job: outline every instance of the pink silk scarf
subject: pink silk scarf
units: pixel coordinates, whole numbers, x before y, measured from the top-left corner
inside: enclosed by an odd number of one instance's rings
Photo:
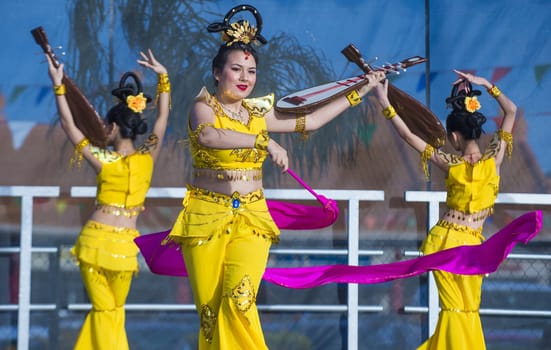
[[[494,273],[517,243],[521,242],[525,244],[535,237],[542,227],[542,211],[533,211],[520,216],[480,245],[460,246],[412,259],[385,264],[363,266],[337,265],[329,265],[281,268],[267,268],[262,279],[287,288],[309,288],[331,283],[348,283],[369,284],[380,283],[415,276],[433,270],[442,270],[450,273],[472,275]],[[274,220],[279,227],[291,229],[308,229],[326,227],[334,222],[338,214],[338,209],[335,202],[315,193],[295,174],[291,172],[292,176],[310,191],[323,206],[322,208],[306,206],[282,202],[276,202],[277,211],[273,214]],[[175,276],[187,276],[185,264],[178,244],[172,242],[161,244],[171,230],[139,236],[135,241],[151,271],[157,274]],[[273,209],[269,204],[270,214]]]

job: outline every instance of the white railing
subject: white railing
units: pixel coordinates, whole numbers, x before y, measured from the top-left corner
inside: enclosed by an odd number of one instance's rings
[[[13,253],[18,252],[20,256],[19,305],[0,305],[0,312],[18,310],[18,333],[17,349],[28,350],[29,319],[31,310],[54,310],[58,307],[54,304],[30,304],[31,276],[31,253],[39,252],[57,253],[57,247],[32,247],[33,201],[35,197],[58,197],[60,193],[59,187],[7,186],[0,186],[0,197],[18,197],[22,199],[21,210],[21,236],[20,247],[0,248],[0,254]],[[326,190],[318,190],[329,198],[347,202],[347,210],[348,245],[346,250],[337,250],[272,249],[271,254],[301,254],[346,255],[348,264],[358,265],[360,256],[375,255],[383,255],[381,250],[359,250],[359,204],[363,201],[384,201],[384,191]],[[348,289],[348,298],[347,305],[259,305],[259,310],[278,311],[347,312],[348,325],[356,325],[356,327],[348,327],[348,348],[353,350],[358,349],[358,312],[379,312],[383,310],[382,306],[376,305],[370,306],[358,304],[358,284],[349,284]],[[428,228],[438,221],[440,203],[445,201],[445,192],[407,191],[404,198],[408,202],[420,202],[427,203],[428,212],[427,219]],[[544,206],[551,205],[551,194],[535,194],[503,193],[498,196],[497,204],[539,205]],[[427,307],[404,306],[404,311],[410,313],[429,313],[429,329],[431,333],[435,326],[439,309],[437,291],[433,280],[429,285],[429,302]],[[171,311],[194,311],[194,304],[128,304],[126,310],[152,311],[156,310]],[[265,193],[266,197],[272,199],[299,200],[311,200],[311,194],[305,190],[276,190],[266,189]],[[551,317],[551,311],[540,311],[488,309],[481,310],[481,314],[492,315],[515,315]],[[148,193],[148,198],[184,198],[185,188],[151,188]],[[71,187],[71,197],[90,198],[95,196],[95,187]],[[510,255],[510,258],[537,259],[551,259],[551,255]],[[89,310],[90,304],[68,304],[68,310]],[[405,255],[418,255],[418,252],[410,251]]]

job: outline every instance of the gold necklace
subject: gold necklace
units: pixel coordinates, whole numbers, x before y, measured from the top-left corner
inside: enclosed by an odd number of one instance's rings
[[[245,118],[242,113],[243,108],[241,104],[238,112],[235,112],[231,110],[226,106],[220,102],[219,103],[220,105],[226,114],[226,115],[232,119],[237,120],[243,123],[245,122]],[[229,113],[230,115],[227,114]]]

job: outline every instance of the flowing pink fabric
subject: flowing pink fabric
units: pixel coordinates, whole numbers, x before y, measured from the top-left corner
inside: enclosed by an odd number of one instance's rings
[[[443,270],[451,273],[471,275],[476,274],[494,273],[517,243],[527,243],[536,236],[542,226],[542,211],[532,211],[517,218],[480,245],[466,246],[459,246],[431,254],[408,260],[385,264],[362,266],[338,265],[332,265],[280,268],[267,268],[263,276],[263,280],[288,288],[310,288],[332,283],[347,283],[370,284],[381,283],[414,276],[433,270]],[[184,262],[178,246],[174,243],[164,246],[159,245],[169,231],[137,237],[136,241],[152,272],[159,274],[177,276],[187,276]],[[159,246],[172,248],[163,250],[164,254],[158,255]]]
[[[295,230],[316,229],[327,227],[333,224],[338,217],[339,211],[337,204],[334,200],[328,198],[315,192],[309,185],[290,169],[286,172],[291,176],[303,187],[311,193],[321,206],[314,206],[291,203],[281,201],[267,200],[268,209],[276,225],[281,229]],[[135,243],[137,244],[151,271],[158,274],[177,276],[187,276],[179,246],[173,242],[163,245],[162,243],[170,232],[170,230],[143,235],[135,239]]]
[[[323,207],[319,207],[285,202],[271,200],[267,200],[267,204],[269,211],[277,226],[281,229],[297,230],[316,229],[327,227],[333,224],[338,217],[339,211],[337,204],[334,200],[325,197],[317,193],[297,175],[290,169],[286,172],[291,176],[302,186],[314,196]]]

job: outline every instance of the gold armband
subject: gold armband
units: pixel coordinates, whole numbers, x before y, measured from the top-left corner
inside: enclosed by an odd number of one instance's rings
[[[308,136],[308,134],[305,130],[306,126],[306,115],[302,113],[297,113],[296,118],[295,132],[301,133],[304,140],[306,140]]]
[[[159,104],[158,103],[159,97],[161,93],[166,93],[170,94],[171,90],[171,86],[169,78],[168,73],[160,73],[162,74],[158,74],[158,79],[157,90],[155,98],[155,105]],[[171,108],[171,96],[169,96],[169,108]]]
[[[393,118],[397,115],[397,113],[395,109],[392,105],[389,105],[389,106],[385,108],[382,110],[383,114],[387,120],[389,120]]]
[[[357,91],[358,90],[353,90],[347,94],[346,97],[351,107],[353,107],[357,105],[362,102],[362,99]]]
[[[54,94],[57,96],[62,96],[66,94],[66,88],[64,84],[63,83],[59,85],[55,85],[53,86]]]
[[[83,148],[89,144],[89,140],[85,137],[83,140],[78,143],[75,147],[73,155],[70,160],[70,166],[71,168],[75,166],[76,164],[77,168],[81,168],[81,164],[83,157]]]
[[[428,162],[434,152],[434,148],[429,144],[427,144],[423,152],[420,154],[422,166],[424,171],[426,180],[429,181],[430,177],[428,166]]]
[[[261,150],[267,150],[267,148],[270,138],[267,132],[265,131],[262,132],[256,135],[255,144],[254,143],[254,148]]]
[[[494,84],[491,88],[487,89],[488,93],[493,97],[496,98],[500,96],[501,94],[501,90],[495,85]]]
[[[506,142],[506,153],[509,159],[512,157],[513,145],[513,137],[511,133],[501,129],[499,130],[498,131],[498,135],[499,139]]]

